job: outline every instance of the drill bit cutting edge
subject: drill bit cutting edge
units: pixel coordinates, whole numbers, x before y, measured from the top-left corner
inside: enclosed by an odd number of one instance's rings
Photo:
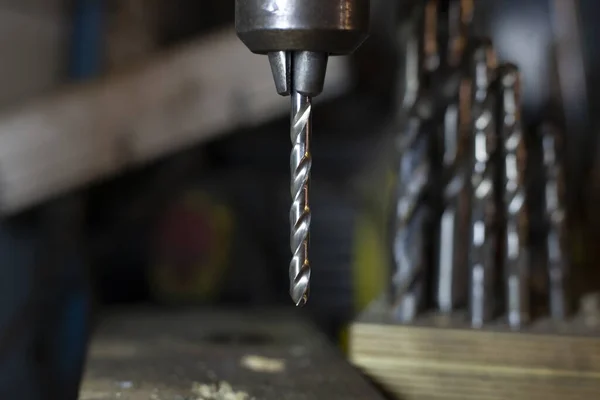
[[[297,306],[303,306],[307,301],[309,295],[311,270],[308,255],[311,214],[308,197],[311,166],[310,144],[312,108],[312,98],[319,95],[323,89],[329,55],[349,55],[359,47],[368,35],[370,15],[370,0],[235,0],[236,29],[238,36],[253,53],[268,55],[277,93],[283,96],[291,96],[291,130],[292,152],[290,160],[292,205],[290,211],[290,242],[292,257],[289,269],[290,295]]]

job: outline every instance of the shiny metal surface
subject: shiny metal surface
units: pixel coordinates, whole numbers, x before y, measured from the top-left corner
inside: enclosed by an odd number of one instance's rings
[[[236,0],[235,6],[236,28],[239,37],[252,52],[263,54],[278,51],[308,51],[321,52],[334,55],[342,55],[352,53],[366,38],[368,33],[370,12],[370,0]]]
[[[544,214],[547,227],[546,246],[546,258],[549,281],[549,295],[550,315],[557,320],[563,320],[572,313],[572,306],[570,296],[570,259],[568,250],[567,231],[565,180],[564,161],[564,150],[562,144],[562,132],[554,126],[549,124],[542,127],[540,132],[542,141],[544,176],[545,180],[544,199]]]
[[[473,82],[472,100],[473,108],[473,132],[470,145],[472,161],[472,206],[469,241],[470,287],[470,310],[471,326],[479,328],[493,319],[496,306],[495,282],[498,277],[496,269],[497,230],[496,181],[495,176],[497,171],[495,158],[497,129],[495,114],[496,106],[496,93],[491,90],[495,78],[496,54],[490,41],[481,41],[476,47],[471,58],[471,74]]]
[[[468,243],[466,239],[469,233],[470,215],[471,209],[470,186],[469,182],[471,173],[469,164],[468,144],[471,122],[471,85],[469,79],[464,79],[460,86],[459,93],[454,103],[447,107],[444,118],[443,133],[443,209],[439,226],[439,234],[437,242],[438,258],[435,266],[437,279],[434,288],[435,301],[439,310],[444,313],[450,313],[467,304],[468,282]]]
[[[393,294],[392,313],[396,321],[404,323],[412,322],[425,307],[427,280],[425,245],[426,237],[426,226],[428,215],[427,207],[422,206],[417,208],[397,234],[394,246],[394,256],[397,268],[393,281]]]
[[[500,121],[502,121],[501,134],[503,158],[504,162],[502,173],[504,208],[503,212],[504,222],[503,250],[502,254],[505,277],[508,322],[512,329],[518,329],[530,320],[530,282],[529,265],[530,261],[528,244],[529,228],[525,181],[525,173],[527,152],[522,132],[520,106],[520,76],[518,68],[513,65],[505,65],[500,68],[499,77],[502,94]]]
[[[292,258],[289,269],[290,289],[290,295],[297,306],[302,306],[308,301],[311,270],[308,254],[309,248],[309,233],[311,221],[311,212],[309,204],[309,189],[312,160],[310,152],[311,118],[312,107],[311,98],[294,91],[291,96],[292,108],[291,116],[292,120],[290,135],[293,147],[290,160],[292,205],[290,211],[290,245],[292,253]]]
[[[328,60],[328,56],[326,53],[309,51],[297,51],[292,54],[293,76],[293,90],[306,96],[316,96],[322,92],[324,85]]]
[[[293,90],[306,96],[315,97],[322,93],[324,86],[329,56],[325,53],[306,51],[297,51],[293,52],[285,51],[280,51],[267,54],[278,94],[285,96],[289,96]]]
[[[425,104],[417,104],[417,100],[423,102],[426,97],[428,79],[433,72],[439,67],[440,59],[439,49],[437,41],[438,29],[438,5],[436,0],[429,0],[428,2],[416,8],[412,21],[411,31],[406,46],[404,73],[404,78],[401,82],[398,95],[402,97],[398,102],[406,110],[412,110],[422,115],[424,110],[420,108]]]
[[[401,322],[411,322],[424,307],[425,301],[427,277],[426,264],[426,226],[429,215],[429,208],[424,198],[430,176],[430,143],[427,131],[423,131],[421,118],[414,117],[409,119],[407,129],[399,139],[400,164],[398,173],[396,211],[394,222],[393,257],[394,261],[391,292],[392,302],[392,312],[395,319]]]
[[[398,108],[395,123],[399,123],[397,135],[397,154],[399,159],[396,182],[396,207],[392,225],[392,252],[391,303],[393,319],[405,323],[412,322],[426,305],[427,280],[430,276],[426,254],[429,237],[428,226],[431,209],[425,198],[431,176],[431,126],[428,122],[430,115],[425,109],[428,76],[437,65],[431,63],[431,55],[437,56],[435,48],[431,49],[426,48],[427,38],[435,38],[437,12],[431,12],[431,6],[436,6],[436,2],[432,1],[416,9],[412,19],[411,32],[407,48],[404,86],[398,88]],[[407,109],[409,116],[405,118]],[[427,6],[430,12],[426,13]]]
[[[288,96],[291,94],[292,86],[292,57],[290,52],[282,51],[278,51],[276,52],[272,52],[268,54],[268,58],[275,84],[277,93],[283,96]]]

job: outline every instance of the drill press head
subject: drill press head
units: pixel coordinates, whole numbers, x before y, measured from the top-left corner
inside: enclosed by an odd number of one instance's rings
[[[327,59],[329,55],[345,55],[354,52],[366,38],[368,34],[370,11],[370,0],[236,0],[235,7],[236,30],[239,37],[252,52],[259,54],[268,54],[277,90],[282,95],[289,95],[293,90],[308,96],[316,96],[322,91],[327,67]]]

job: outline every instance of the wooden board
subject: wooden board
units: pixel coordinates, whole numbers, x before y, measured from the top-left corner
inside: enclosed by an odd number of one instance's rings
[[[155,60],[99,81],[70,88],[0,114],[0,216],[14,213],[66,192],[148,162],[239,128],[248,128],[286,114],[290,100],[277,96],[266,57],[251,54],[237,38],[233,28],[205,36],[200,40],[159,56]],[[349,69],[345,58],[333,58],[330,63],[325,91],[319,99],[338,95],[349,87]]]
[[[283,311],[248,310],[237,312],[178,312],[134,311],[112,315],[101,323],[92,344],[79,400],[149,400],[193,399],[198,400],[338,400],[377,400],[382,398],[323,336],[303,319],[299,310],[291,308]],[[210,393],[221,389],[222,397]]]
[[[427,316],[415,326],[396,325],[388,316],[384,301],[378,301],[351,326],[350,354],[352,362],[399,399],[417,400],[424,399],[490,400],[510,399],[514,400],[593,399],[600,398],[600,336],[596,326],[583,328],[577,321],[572,328],[558,326],[542,321],[527,332],[513,333],[499,325],[482,331],[459,327],[460,321],[442,321],[434,316]]]

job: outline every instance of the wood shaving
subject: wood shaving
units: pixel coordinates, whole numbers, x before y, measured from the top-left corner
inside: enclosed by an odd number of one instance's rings
[[[192,387],[192,392],[194,396],[197,396],[195,400],[254,400],[248,393],[241,391],[235,391],[229,383],[225,382],[221,382],[217,384],[206,384],[194,383]]]
[[[241,359],[240,363],[243,367],[251,370],[256,372],[269,373],[279,373],[283,372],[286,368],[286,364],[285,360],[281,359],[268,358],[264,357],[251,355],[247,355]]]

